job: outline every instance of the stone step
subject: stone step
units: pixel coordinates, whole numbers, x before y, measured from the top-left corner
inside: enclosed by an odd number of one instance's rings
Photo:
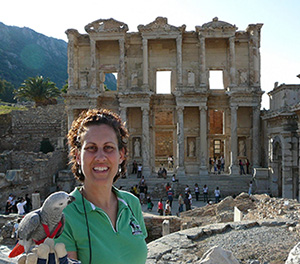
[[[184,193],[184,188],[188,185],[193,195],[194,193],[194,186],[196,182],[200,189],[201,194],[204,183],[209,187],[209,192],[210,196],[213,196],[214,189],[218,186],[221,191],[221,196],[236,195],[242,192],[248,192],[249,183],[252,179],[252,175],[239,175],[217,174],[211,174],[204,176],[187,175],[183,178],[179,178],[179,183],[172,183],[171,178],[171,172],[166,179],[162,178],[159,178],[155,175],[145,178],[148,189],[148,191],[154,199],[160,197],[165,196],[165,186],[168,182],[172,186],[175,192],[175,196],[178,196],[179,192]],[[132,186],[139,184],[140,179],[135,175],[129,174],[127,178],[118,180],[115,185],[118,187],[122,186],[122,189],[129,191]]]

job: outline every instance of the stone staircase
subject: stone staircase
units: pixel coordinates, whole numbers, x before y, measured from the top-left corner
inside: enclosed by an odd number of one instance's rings
[[[156,174],[152,174],[151,176],[145,178],[148,189],[148,191],[153,199],[165,198],[166,194],[165,187],[169,182],[175,192],[175,197],[177,197],[180,193],[184,194],[184,190],[187,184],[188,185],[194,197],[194,186],[196,182],[199,186],[200,190],[200,197],[202,200],[202,191],[203,185],[207,185],[209,189],[209,195],[210,199],[214,199],[214,188],[219,187],[221,194],[221,198],[231,195],[237,195],[243,192],[248,192],[249,183],[252,179],[252,175],[244,175],[214,174],[210,174],[206,176],[192,175],[187,175],[184,177],[177,177],[179,182],[172,183],[171,179],[173,172],[169,171],[166,179],[162,178],[158,178]],[[140,178],[137,178],[137,174],[129,174],[126,179],[121,178],[116,182],[115,187],[122,187],[123,190],[129,191],[132,186],[139,184]]]

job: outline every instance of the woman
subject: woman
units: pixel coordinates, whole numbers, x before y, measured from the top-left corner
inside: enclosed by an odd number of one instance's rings
[[[64,243],[68,252],[68,257],[85,263],[145,263],[147,255],[147,247],[145,241],[147,234],[139,201],[135,196],[130,193],[116,189],[113,184],[120,176],[126,172],[127,148],[128,133],[119,116],[107,110],[89,110],[80,115],[78,119],[74,121],[68,134],[72,171],[77,179],[83,183],[82,187],[75,188],[72,195],[77,199],[64,210],[65,218],[65,227],[62,235],[55,241]]]
[[[158,210],[157,210],[160,216],[163,216],[163,212],[164,212],[162,199],[160,199],[158,203]]]
[[[166,215],[171,215],[171,210],[170,201],[168,200],[166,200],[165,211],[165,215],[168,216]]]

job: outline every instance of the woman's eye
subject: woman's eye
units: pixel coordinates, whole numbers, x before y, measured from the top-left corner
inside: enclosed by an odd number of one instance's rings
[[[94,146],[89,146],[85,148],[86,150],[91,151],[96,151],[96,147]]]
[[[112,146],[106,146],[104,148],[106,151],[110,151],[114,149]]]

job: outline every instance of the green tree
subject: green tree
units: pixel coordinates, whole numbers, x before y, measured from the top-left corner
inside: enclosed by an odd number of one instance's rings
[[[16,90],[15,91],[15,98],[21,100],[23,99],[33,101],[35,102],[35,106],[47,105],[52,104],[56,104],[56,99],[60,94],[60,90],[56,87],[55,83],[50,81],[49,79],[45,79],[41,76],[36,76],[38,77],[30,77],[24,81],[25,82],[21,84],[23,85]]]
[[[3,79],[0,79],[0,100],[2,100],[4,102],[8,102],[12,103],[17,102],[14,100],[14,96],[13,92],[14,88],[13,84]]]

